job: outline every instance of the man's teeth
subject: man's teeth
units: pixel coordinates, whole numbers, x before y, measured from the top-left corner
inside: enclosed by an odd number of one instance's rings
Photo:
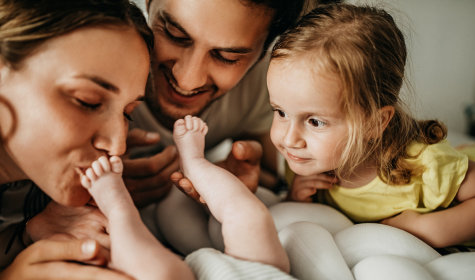
[[[174,90],[183,95],[187,96],[195,94],[199,92],[200,91],[187,91],[180,88],[174,83],[171,80],[170,83],[174,89]]]

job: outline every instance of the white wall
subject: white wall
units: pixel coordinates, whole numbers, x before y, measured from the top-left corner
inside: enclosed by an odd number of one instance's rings
[[[467,124],[464,110],[467,105],[475,102],[475,0],[383,0],[407,15],[410,21],[399,13],[390,13],[396,18],[400,19],[407,24],[412,22],[412,31],[409,51],[412,59],[412,75],[411,80],[416,90],[417,98],[415,114],[418,118],[436,118],[448,125],[449,129],[454,132],[465,132]],[[348,1],[350,2],[375,4],[381,2],[373,1]],[[403,32],[408,33],[406,28]]]

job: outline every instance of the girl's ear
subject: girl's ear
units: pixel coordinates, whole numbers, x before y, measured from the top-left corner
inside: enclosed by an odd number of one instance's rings
[[[388,125],[393,116],[394,116],[395,110],[393,106],[385,106],[379,110],[379,127],[373,127],[369,128],[369,132],[368,134],[369,136],[367,140],[371,143],[372,140],[377,139],[380,137]]]
[[[380,132],[382,135],[382,133],[386,128],[393,117],[395,112],[395,108],[392,106],[384,106],[384,107],[380,109]],[[378,135],[379,138],[381,135]]]

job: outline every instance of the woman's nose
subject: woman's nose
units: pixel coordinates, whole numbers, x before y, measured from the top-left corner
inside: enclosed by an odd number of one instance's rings
[[[125,153],[126,149],[126,140],[128,129],[128,124],[123,115],[119,117],[109,118],[99,129],[95,136],[93,140],[93,145],[96,149],[105,151],[109,156],[119,156]]]
[[[290,125],[284,137],[284,145],[289,148],[304,148],[306,145],[306,141],[304,140],[302,131],[295,125]]]
[[[208,73],[206,65],[206,52],[200,51],[193,47],[191,47],[185,50],[184,50],[181,56],[175,63],[172,69],[173,74],[179,87],[184,90],[189,91],[195,90],[205,85],[208,78]]]

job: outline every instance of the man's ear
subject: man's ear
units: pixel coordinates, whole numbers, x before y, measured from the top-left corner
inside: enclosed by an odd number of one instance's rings
[[[150,2],[153,0],[147,0],[145,2],[146,6],[146,10],[148,14],[149,12]]]

